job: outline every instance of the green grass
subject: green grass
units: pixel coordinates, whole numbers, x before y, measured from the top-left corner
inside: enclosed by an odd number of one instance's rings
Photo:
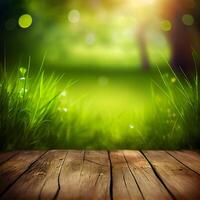
[[[79,76],[74,75],[73,79],[77,82],[68,81],[73,76],[69,75],[61,76],[45,74],[42,66],[36,74],[30,72],[30,60],[27,69],[21,68],[9,75],[5,73],[1,76],[0,93],[0,150],[23,149],[36,149],[63,148],[86,149],[163,149],[196,148],[200,148],[199,121],[199,85],[198,74],[192,81],[187,79],[183,74],[180,78],[171,70],[165,73],[149,74],[138,73],[132,74],[102,74]]]

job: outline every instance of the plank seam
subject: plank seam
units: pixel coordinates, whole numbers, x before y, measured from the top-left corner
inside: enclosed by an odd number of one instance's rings
[[[101,175],[101,173],[99,173],[97,178],[94,184],[95,187]]]
[[[122,152],[127,165],[130,172],[135,181],[136,184],[140,192],[143,199],[145,199],[140,187],[131,169],[130,168],[129,164],[124,154],[124,152]]]
[[[169,152],[167,150],[166,153],[167,153],[173,158],[177,161],[188,169],[197,174],[198,175],[200,175],[200,173],[197,172],[185,164],[173,155]]]
[[[60,168],[57,180],[58,182],[58,188],[55,195],[52,200],[56,200],[57,198],[61,187],[60,182],[60,177],[63,166],[65,161],[68,154],[68,151],[67,151],[62,163]]]
[[[110,181],[109,188],[110,196],[110,200],[113,200],[113,175],[112,168],[113,168],[110,155],[110,151],[107,151],[108,155],[108,157],[110,165]]]
[[[45,155],[48,151],[45,151],[44,153],[40,155],[37,159],[30,164],[25,171],[21,174],[11,183],[10,183],[0,195],[1,196],[2,196],[17,182],[28,170],[29,172],[29,170],[39,159]]]
[[[15,153],[9,157],[5,160],[0,163],[0,165],[1,165],[8,161],[12,158],[16,156],[18,153],[19,155],[19,151]]]
[[[124,171],[122,169],[122,176],[126,189],[128,193],[129,199],[131,199],[131,196],[129,191],[127,185],[125,178]]]
[[[81,178],[83,170],[85,160],[85,156],[86,152],[84,149],[83,154],[83,156],[81,168],[79,178],[79,183],[81,180]]]
[[[156,169],[147,157],[143,151],[140,151],[141,153],[147,161],[151,167],[155,175],[158,179],[163,185],[164,187],[170,195],[171,196],[173,200],[176,200],[176,198],[173,194],[168,188],[164,182],[159,174]]]

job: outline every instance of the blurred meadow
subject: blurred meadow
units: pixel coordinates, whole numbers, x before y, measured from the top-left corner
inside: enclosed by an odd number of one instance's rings
[[[200,148],[199,121],[200,117],[199,96],[199,83],[200,21],[200,5],[198,0],[56,0],[45,0],[41,1],[31,0],[0,0],[0,65],[1,70],[0,93],[0,150],[23,149],[73,148],[78,149],[159,149]]]

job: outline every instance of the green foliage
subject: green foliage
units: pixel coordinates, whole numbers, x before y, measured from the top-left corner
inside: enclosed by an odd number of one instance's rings
[[[42,66],[37,75],[33,79],[29,77],[30,60],[28,69],[20,68],[16,77],[16,73],[14,73],[8,78],[5,76],[2,78],[0,88],[0,126],[1,140],[0,145],[1,149],[26,148],[31,148],[40,146],[40,141],[42,141],[49,137],[51,133],[48,130],[48,126],[50,126],[51,122],[55,117],[56,114],[54,110],[56,103],[56,98],[60,92],[56,88],[57,82],[58,84],[60,77],[57,78],[53,75],[45,79],[44,75],[44,71],[42,71]]]
[[[90,105],[90,101],[85,102],[83,99],[71,100],[67,94],[67,90],[71,84],[70,80],[62,89],[60,83],[62,76],[46,75],[42,67],[35,75],[30,75],[30,59],[27,69],[19,67],[18,71],[8,76],[6,74],[1,78],[0,89],[0,150],[23,149],[43,149],[56,148],[91,149],[168,149],[191,148],[199,148],[200,144],[199,125],[200,114],[199,101],[199,84],[198,75],[195,76],[194,80],[189,80],[183,73],[179,78],[172,70],[164,74],[160,72],[160,78],[152,82],[151,109],[145,109],[141,116],[133,113],[131,109],[119,114],[100,112],[97,108]]]
[[[155,128],[153,128],[156,132],[161,133],[162,137],[166,139],[163,143],[167,142],[167,146],[170,148],[200,148],[200,135],[199,130],[200,126],[199,123],[200,117],[199,94],[199,81],[197,67],[196,63],[196,72],[194,76],[189,78],[182,70],[182,73],[177,75],[172,69],[169,64],[170,74],[162,74],[158,68],[159,73],[163,83],[163,86],[153,81],[154,85],[159,89],[166,99],[168,101],[164,104],[160,105],[158,101],[154,101],[154,105],[156,106],[154,119],[157,123]],[[154,99],[156,99],[154,90],[153,95]],[[163,122],[169,125],[162,124]],[[155,141],[156,143],[157,137]]]

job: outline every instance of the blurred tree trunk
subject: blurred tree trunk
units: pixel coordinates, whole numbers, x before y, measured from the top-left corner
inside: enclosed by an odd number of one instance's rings
[[[187,26],[182,22],[182,18],[184,14],[188,14],[193,9],[194,5],[194,1],[192,0],[164,0],[162,4],[161,5],[161,14],[164,18],[169,20],[172,24],[172,28],[167,35],[168,35],[169,40],[171,47],[171,64],[175,71],[183,71],[187,76],[191,76],[194,71],[194,63],[192,55],[192,43],[191,32]]]
[[[190,75],[194,70],[194,64],[192,56],[191,37],[189,29],[183,24],[181,19],[182,15],[173,18],[172,21],[172,29],[169,33],[169,39],[171,47],[171,64],[175,71],[183,71],[186,75],[190,76]]]
[[[149,63],[149,59],[147,50],[146,37],[146,28],[144,23],[140,25],[139,26],[139,27],[137,35],[138,42],[139,48],[141,59],[142,68],[145,70],[143,71],[145,71],[149,70],[150,66]]]

